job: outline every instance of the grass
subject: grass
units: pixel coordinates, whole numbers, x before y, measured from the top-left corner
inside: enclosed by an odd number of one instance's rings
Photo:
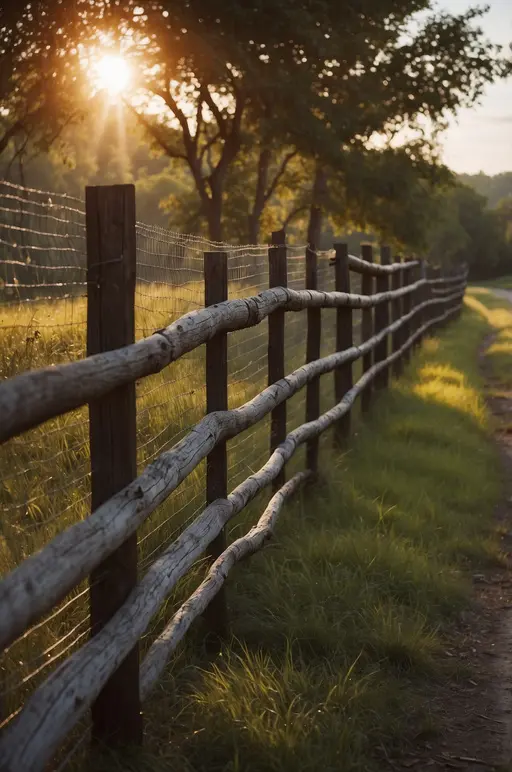
[[[86,407],[53,420],[0,446],[0,577],[5,574],[71,524],[86,517],[90,510],[90,464]],[[0,377],[9,378],[20,372],[76,359],[85,356],[86,305],[84,297],[0,305]],[[204,347],[189,354],[161,372],[137,383],[138,470],[181,439],[206,411]],[[62,611],[12,646],[0,660],[0,700],[3,712],[0,721],[16,711],[28,694],[65,657],[85,641],[88,634],[87,588],[83,583],[61,605]],[[204,508],[205,467],[203,462],[139,530],[139,549],[141,574],[186,524]],[[255,328],[229,335],[230,407],[237,407],[266,387],[266,325]],[[153,284],[138,288],[136,298],[136,337],[146,336],[203,302],[203,283],[189,283],[181,287]],[[268,420],[229,443],[229,479],[231,488],[261,466],[268,454]],[[287,372],[303,364],[305,314],[292,314],[287,325]],[[142,645],[146,647],[204,567],[200,562],[190,578],[185,581],[155,620]],[[303,422],[304,393],[295,397],[289,411],[290,429]],[[333,349],[334,312],[329,312],[324,344],[328,352]],[[231,296],[254,294],[259,288],[230,282]],[[333,400],[331,378],[323,390],[323,402],[330,406]]]
[[[485,288],[512,289],[512,276],[503,276],[485,281],[479,282],[479,286]]]
[[[493,388],[497,391],[510,388],[512,384],[512,328],[510,308],[508,301],[494,295],[487,288],[473,288],[467,300],[471,307],[480,313],[488,320],[493,332],[493,339],[486,353],[486,358],[489,365]]]
[[[491,526],[492,509],[501,492],[501,480],[475,352],[485,334],[493,329],[505,330],[511,316],[487,293],[474,291],[461,320],[425,342],[403,378],[379,398],[367,420],[356,424],[354,438],[345,455],[333,454],[328,436],[322,442],[322,480],[283,513],[274,544],[234,571],[228,589],[233,638],[213,658],[202,649],[200,623],[193,629],[145,707],[147,731],[145,749],[95,759],[94,770],[213,772],[287,772],[291,770],[380,770],[382,757],[407,737],[436,731],[421,698],[424,679],[457,677],[442,655],[443,629],[469,599],[468,568],[500,560]],[[2,478],[21,471],[19,487],[9,491],[3,481],[1,504],[8,511],[42,483],[47,497],[34,509],[27,502],[19,514],[17,540],[12,521],[4,521],[2,561],[4,570],[62,528],[62,515],[54,522],[66,501],[50,482],[68,473],[73,483],[63,495],[71,497],[87,448],[74,449],[84,439],[81,413],[25,436],[20,462],[11,451],[0,456]],[[202,412],[204,375],[200,358],[190,358],[140,386],[139,462],[144,465],[159,446],[174,442]],[[63,342],[64,316],[59,316],[60,330],[35,336],[33,322],[24,345],[20,332],[8,344],[9,326],[4,318],[2,367],[10,368],[10,353],[18,356],[21,369],[82,354],[83,324]],[[158,512],[141,536],[142,564],[203,503],[201,471]],[[3,667],[19,676],[46,657],[40,654],[75,628],[84,612],[83,597],[67,612],[12,649]],[[260,357],[250,353],[261,343],[247,332],[232,341],[234,385],[230,404],[243,402],[262,387]],[[262,429],[241,439],[232,452],[232,481],[265,453],[268,434]],[[200,565],[179,588],[155,622],[143,648],[203,572]],[[292,315],[288,371],[304,354],[298,314]],[[260,500],[233,526],[232,535],[246,529],[261,509]],[[76,501],[69,518],[85,516],[88,501]],[[138,327],[147,331],[159,326],[139,311]],[[331,379],[324,378],[324,403],[332,404]],[[299,423],[302,411],[297,405],[290,422]],[[81,769],[79,753],[72,764]]]
[[[324,449],[321,484],[284,512],[274,544],[235,571],[228,585],[233,637],[217,656],[209,657],[201,650],[199,625],[178,653],[146,707],[147,738],[144,750],[96,760],[97,769],[134,771],[269,772],[382,769],[382,758],[415,736],[425,737],[438,729],[422,698],[426,681],[458,677],[460,671],[443,654],[443,632],[469,599],[469,570],[502,560],[493,533],[492,510],[503,488],[476,352],[487,332],[512,326],[512,315],[503,301],[495,301],[488,291],[473,291],[461,320],[426,341],[402,379],[377,401],[367,421],[358,424],[349,450],[341,456]]]

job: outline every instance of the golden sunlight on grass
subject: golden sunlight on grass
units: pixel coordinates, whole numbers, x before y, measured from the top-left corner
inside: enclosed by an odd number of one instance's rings
[[[464,373],[457,370],[445,364],[428,364],[418,370],[418,381],[413,388],[413,392],[423,399],[433,400],[469,414],[475,418],[484,420],[485,411],[480,399],[478,391],[468,385],[465,381]]]
[[[486,357],[491,367],[495,387],[501,385],[509,389],[512,383],[512,305],[505,299],[495,296],[491,290],[478,287],[469,289],[465,299],[466,306],[475,311],[490,324],[495,334],[494,339],[486,352]]]

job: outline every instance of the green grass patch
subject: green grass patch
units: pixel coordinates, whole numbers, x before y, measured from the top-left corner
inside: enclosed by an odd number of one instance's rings
[[[500,561],[492,526],[492,510],[503,489],[497,454],[491,435],[492,424],[482,396],[483,384],[476,353],[486,333],[502,324],[507,308],[474,291],[460,320],[423,344],[403,378],[377,399],[366,421],[358,423],[350,449],[342,456],[323,450],[322,482],[284,512],[273,544],[234,571],[228,590],[234,638],[210,660],[200,649],[200,625],[188,638],[147,705],[147,741],[145,750],[105,761],[108,770],[194,770],[198,772],[285,772],[298,770],[369,770],[382,768],[382,756],[409,737],[436,731],[435,722],[421,704],[424,680],[457,676],[457,669],[442,656],[443,629],[469,600],[469,570]]]
[[[507,275],[493,279],[486,280],[478,283],[478,287],[489,288],[512,289],[512,276]]]
[[[499,297],[493,294],[491,289],[483,288],[471,288],[466,301],[472,309],[473,309],[487,320],[491,327],[493,339],[485,354],[489,368],[491,381],[495,391],[506,390],[512,387],[512,304],[505,298]]]

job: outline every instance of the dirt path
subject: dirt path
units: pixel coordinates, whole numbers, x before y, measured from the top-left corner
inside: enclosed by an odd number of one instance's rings
[[[392,768],[446,772],[459,769],[468,772],[512,772],[512,434],[499,430],[500,423],[509,424],[512,417],[512,391],[508,394],[500,388],[499,397],[493,396],[492,377],[486,366],[484,352],[493,339],[489,337],[479,353],[488,384],[488,403],[497,420],[496,438],[500,448],[506,483],[506,498],[496,509],[496,526],[507,563],[503,568],[493,568],[473,575],[474,599],[471,609],[463,614],[447,635],[447,645],[444,654],[459,665],[459,677],[433,686],[428,705],[433,725],[432,737],[417,738],[406,755],[399,760],[389,760]],[[512,291],[496,290],[496,294],[512,302]]]

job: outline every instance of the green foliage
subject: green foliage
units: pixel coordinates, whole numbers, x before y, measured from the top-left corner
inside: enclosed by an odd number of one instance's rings
[[[105,104],[98,98],[90,101],[88,114],[72,126],[64,129],[50,151],[43,154],[30,154],[24,158],[21,169],[13,160],[14,146],[0,166],[0,174],[11,181],[34,188],[83,197],[85,186],[125,183],[135,183],[137,192],[137,219],[154,225],[169,226],[182,231],[189,231],[197,227],[197,219],[191,218],[191,213],[199,213],[199,204],[190,175],[187,170],[152,147],[132,115],[125,110],[105,111]]]
[[[187,166],[200,203],[194,209],[206,221],[211,238],[221,239],[227,187],[241,154],[252,166],[244,202],[235,190],[230,194],[232,211],[247,211],[246,222],[252,237],[258,231],[266,206],[276,206],[277,182],[285,199],[281,162],[288,150],[343,175],[347,155],[356,150],[365,154],[376,133],[388,140],[398,132],[416,132],[418,147],[427,147],[425,124],[435,133],[443,125],[447,115],[475,102],[485,85],[509,72],[509,63],[501,57],[500,50],[484,38],[477,24],[482,11],[473,9],[458,15],[432,13],[432,0],[369,0],[363,8],[359,2],[337,3],[325,0],[309,5],[292,0],[262,0],[249,9],[239,0],[160,1],[141,5],[134,0],[121,4],[45,0],[39,9],[52,19],[52,60],[57,84],[61,75],[84,81],[76,66],[77,46],[88,55],[99,48],[123,51],[135,71],[134,96],[125,100],[150,138],[167,156]],[[3,16],[5,41],[14,40],[18,56],[6,84],[6,96],[20,95],[29,76],[24,69],[23,53],[29,51],[35,65],[46,48],[27,4],[16,14]],[[66,100],[80,96],[75,112],[84,108],[81,89],[65,89],[65,97],[50,87],[48,91],[63,113],[70,112]],[[288,208],[285,219],[303,206],[300,199]],[[414,154],[405,155],[412,163],[415,167]],[[423,22],[415,14],[422,11]]]
[[[447,190],[440,190],[436,200],[438,215],[428,235],[430,261],[448,264],[465,262],[469,265],[471,278],[478,279],[508,273],[512,270],[512,244],[507,237],[508,222],[503,212],[489,210],[486,205],[486,200],[469,187],[459,184]]]
[[[13,144],[20,154],[30,145],[41,150],[48,149],[66,126],[76,119],[82,108],[78,106],[87,96],[86,84],[80,68],[77,43],[81,35],[82,21],[69,4],[42,0],[37,3],[3,3],[0,10],[0,156],[9,151]]]
[[[505,172],[492,176],[481,172],[475,175],[463,174],[459,175],[459,178],[462,183],[471,187],[479,194],[487,199],[489,208],[495,208],[499,204],[500,200],[512,196],[512,172]]]

